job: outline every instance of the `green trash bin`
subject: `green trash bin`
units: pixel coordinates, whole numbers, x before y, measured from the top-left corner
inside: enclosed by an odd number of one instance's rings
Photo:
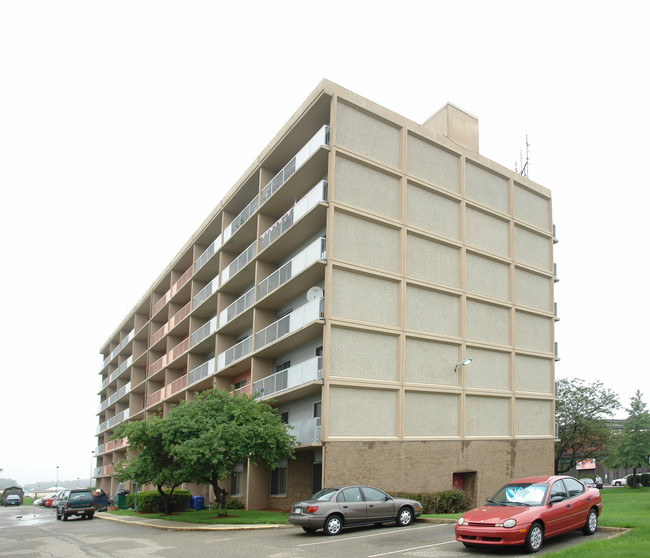
[[[116,504],[119,510],[120,509],[125,509],[127,508],[127,504],[126,499],[127,501],[127,496],[125,495],[117,495],[116,500]]]

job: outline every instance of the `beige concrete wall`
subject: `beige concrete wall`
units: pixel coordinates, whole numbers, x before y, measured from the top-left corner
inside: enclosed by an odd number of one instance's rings
[[[336,138],[337,144],[365,156],[392,167],[399,168],[399,129],[388,124],[380,119],[339,101],[337,106],[336,131]]]
[[[552,434],[554,430],[553,425],[553,405],[551,400],[541,400],[517,398],[515,401],[515,436],[547,436]]]
[[[331,310],[332,316],[390,325],[398,325],[398,283],[372,276],[334,268],[332,275]],[[377,304],[376,300],[381,300],[381,304]]]
[[[510,398],[468,395],[465,399],[465,435],[469,437],[505,437],[510,436]]]
[[[406,392],[404,399],[404,437],[410,436],[419,438],[430,437],[438,437],[451,436],[455,437],[459,435],[459,395],[427,392]]]
[[[397,392],[392,390],[369,389],[348,387],[339,387],[331,386],[329,392],[328,437],[342,436],[361,437],[396,437],[397,403]]]
[[[471,199],[493,209],[503,213],[508,213],[508,180],[493,173],[479,166],[468,162],[465,167],[465,191],[467,198]]]
[[[550,199],[515,183],[514,188],[514,218],[524,221],[546,231],[552,232],[551,213],[551,206]]]
[[[334,196],[337,201],[393,219],[399,219],[400,185],[399,179],[379,170],[341,156],[337,156],[335,164],[335,182]]]
[[[374,332],[332,327],[330,334],[330,350],[329,373],[330,377],[345,377],[395,381],[397,377],[398,355],[398,337]]]
[[[404,378],[406,382],[413,383],[455,386],[459,385],[459,376],[453,372],[454,367],[460,358],[458,345],[443,343],[431,340],[407,337],[405,343],[405,371]]]
[[[431,190],[412,184],[407,185],[407,215],[406,220],[407,224],[451,239],[460,239],[460,203],[456,200],[448,198]]]
[[[553,367],[553,360],[546,358],[542,358],[518,354],[515,357],[515,391],[536,392],[550,394],[554,394]]]
[[[468,207],[466,211],[466,240],[467,244],[502,257],[508,257],[509,253],[509,226],[507,222],[489,214]]]
[[[541,269],[549,271],[552,269],[551,252],[551,239],[526,229],[519,227],[515,227],[514,234],[514,257],[516,261]]]
[[[509,277],[510,265],[504,262],[484,257],[468,252],[466,255],[466,281],[465,283],[467,291],[478,294],[490,297],[504,300],[508,300],[510,296],[509,283]]]
[[[460,286],[460,249],[409,233],[407,237],[406,256],[406,275],[412,277],[447,286],[456,287]]]
[[[550,438],[543,440],[516,440],[416,441],[396,442],[370,441],[328,442],[324,454],[325,487],[363,482],[387,491],[433,492],[451,489],[453,473],[477,471],[477,500],[481,502],[508,481],[518,477],[553,474],[554,441]],[[364,459],[358,459],[358,455],[363,455]]]
[[[510,352],[492,351],[474,347],[468,347],[467,354],[473,359],[471,365],[464,367],[463,370],[465,378],[465,387],[472,389],[478,389],[482,388],[486,389],[505,390],[510,390]]]
[[[466,333],[468,340],[479,341],[504,345],[510,344],[510,309],[474,300],[468,300],[466,304]]]
[[[460,330],[460,298],[454,295],[408,285],[406,289],[406,328],[450,335],[458,335]]]
[[[553,327],[553,319],[525,312],[517,311],[515,314],[515,347],[518,348],[546,352],[552,351]]]
[[[417,137],[409,135],[407,141],[408,164],[407,162],[408,173],[414,176],[453,192],[459,192],[459,157],[455,154],[451,153]]]
[[[334,229],[333,256],[337,258],[394,272],[398,271],[399,255],[399,234],[398,230],[361,218],[342,212],[334,212]]]
[[[523,269],[517,268],[515,271],[515,304],[522,306],[526,306],[548,312],[553,310],[553,301],[552,297],[553,285],[553,279],[549,277],[534,273]]]

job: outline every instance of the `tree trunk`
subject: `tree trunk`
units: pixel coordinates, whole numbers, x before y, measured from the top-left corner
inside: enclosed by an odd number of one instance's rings
[[[227,494],[226,490],[221,488],[218,483],[216,476],[212,476],[210,483],[212,487],[215,494],[215,498],[218,505],[218,516],[227,516],[226,499]]]
[[[164,513],[170,516],[171,512],[171,505],[173,492],[178,485],[173,486],[168,494],[161,488],[165,485],[157,485],[157,489],[158,491],[164,499],[165,505]]]

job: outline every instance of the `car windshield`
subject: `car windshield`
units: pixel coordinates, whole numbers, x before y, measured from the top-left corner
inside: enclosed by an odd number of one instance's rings
[[[90,492],[73,492],[75,493],[71,493],[69,498],[70,500],[91,499],[93,498]]]
[[[333,495],[339,489],[329,488],[325,488],[314,494],[311,499],[325,501],[329,501]]]
[[[548,483],[513,483],[505,486],[498,491],[495,495],[488,499],[488,502],[498,505],[542,505],[548,488]]]

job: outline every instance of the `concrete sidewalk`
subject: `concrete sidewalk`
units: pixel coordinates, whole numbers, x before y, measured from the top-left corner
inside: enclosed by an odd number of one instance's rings
[[[151,518],[140,516],[119,516],[104,512],[97,512],[94,517],[99,519],[128,524],[170,531],[224,531],[247,530],[275,529],[282,528],[297,528],[291,525],[269,524],[206,524],[188,523]]]

